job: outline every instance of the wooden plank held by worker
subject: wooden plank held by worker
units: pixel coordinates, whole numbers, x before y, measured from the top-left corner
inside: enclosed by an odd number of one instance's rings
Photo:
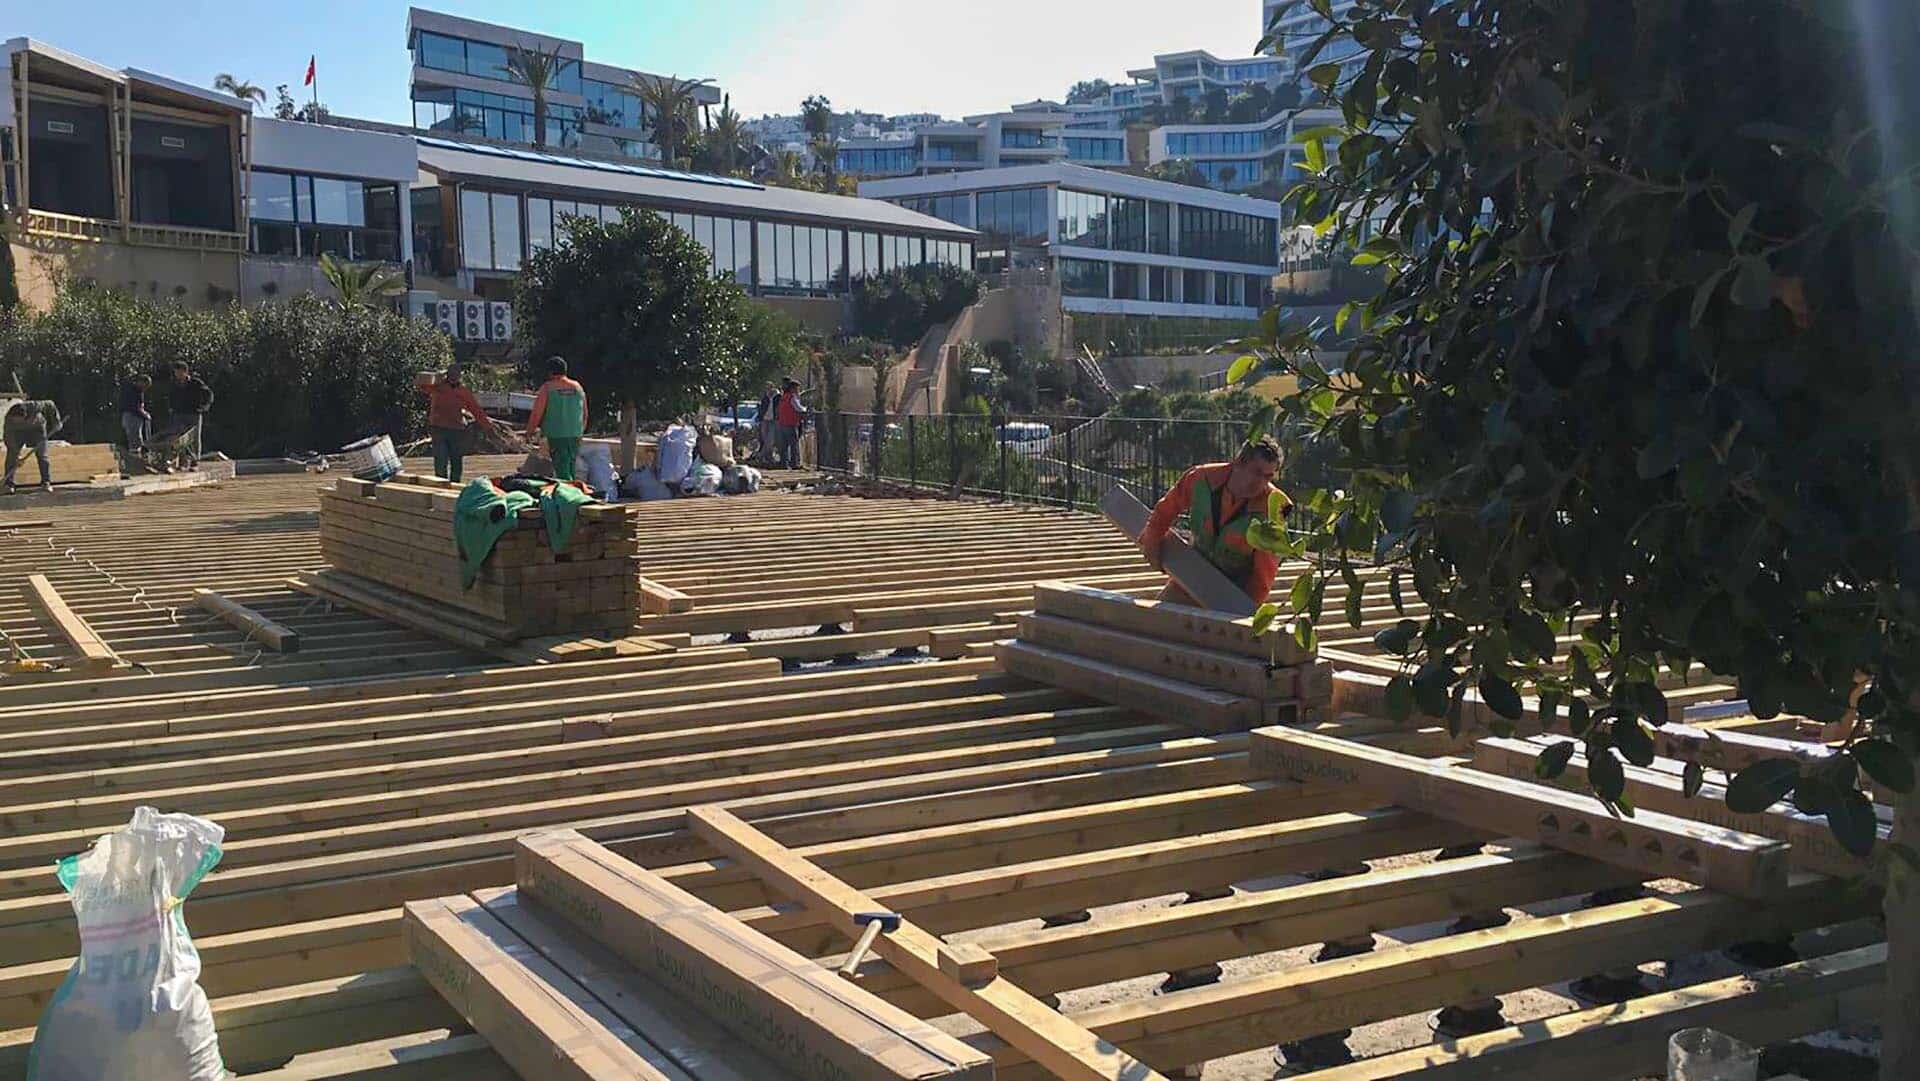
[[[972,1018],[1056,1076],[1067,1081],[1164,1081],[1163,1075],[1035,998],[999,973],[994,959],[978,946],[955,946],[902,918],[895,929],[873,939],[874,951],[900,972]],[[708,805],[688,810],[690,830],[787,896],[794,897],[852,939],[862,937],[859,915],[881,907],[870,897],[787,848],[723,808]]]
[[[90,625],[68,605],[45,575],[29,574],[26,583],[26,599],[30,607],[53,635],[65,644],[69,652],[68,666],[77,672],[98,673],[117,667],[122,663],[120,657]]]
[[[1611,816],[1594,797],[1452,766],[1328,736],[1279,727],[1254,730],[1251,736],[1250,761],[1254,775],[1290,779],[1312,786],[1351,786],[1369,789],[1386,802],[1492,832],[1564,849],[1653,877],[1678,878],[1740,897],[1766,899],[1786,890],[1790,847],[1778,840],[1644,810],[1630,819]]]
[[[515,847],[516,880],[521,893],[545,906],[740,1038],[779,1061],[796,1063],[796,1073],[809,1078],[845,1078],[849,1081],[984,1081],[993,1075],[989,1057],[836,975],[829,970],[570,829],[522,835]]]
[[[1238,616],[1251,616],[1257,607],[1244,591],[1178,536],[1169,534],[1162,549],[1162,562],[1167,574],[1203,607]],[[1101,498],[1100,509],[1109,520],[1136,542],[1144,531],[1151,513],[1149,509],[1124,488],[1116,485]]]

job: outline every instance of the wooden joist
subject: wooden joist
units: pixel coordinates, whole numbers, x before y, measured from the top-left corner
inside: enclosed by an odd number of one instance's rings
[[[996,656],[1004,670],[1042,683],[1061,687],[1209,732],[1243,731],[1269,722],[1265,710],[1278,706],[1249,698],[1017,640],[999,643]],[[1276,716],[1270,720],[1295,720]]]
[[[241,632],[249,642],[256,642],[275,652],[286,653],[296,652],[299,647],[299,634],[253,610],[209,589],[196,589],[193,593],[196,604],[204,611],[221,619]]]
[[[1267,702],[1298,699],[1327,705],[1332,699],[1332,674],[1330,666],[1315,663],[1281,668],[1256,659],[1158,639],[1149,635],[1129,633],[1052,615],[1037,614],[1020,617],[1017,636],[1022,641],[1177,680],[1188,682]]]
[[[1314,653],[1303,650],[1285,633],[1254,634],[1251,619],[1169,602],[1142,599],[1125,594],[1062,581],[1037,582],[1033,591],[1033,608],[1036,613],[1055,616],[1214,651],[1225,652],[1288,667],[1314,661]]]
[[[640,576],[637,581],[643,611],[650,614],[665,614],[691,611],[694,606],[694,598],[679,590]]]
[[[88,623],[69,606],[45,575],[29,574],[25,583],[26,600],[52,635],[65,644],[68,652],[68,666],[82,673],[95,674],[115,668],[122,663],[120,657]]]
[[[1301,731],[1278,727],[1257,730],[1251,734],[1251,764],[1257,775],[1293,779],[1311,785],[1363,787],[1388,802],[1507,835],[1558,847],[1655,877],[1674,877],[1747,898],[1769,898],[1786,888],[1789,846],[1774,839],[1645,811],[1629,819],[1611,816],[1594,798],[1504,777],[1436,764],[1430,760]]]
[[[702,1011],[737,1036],[780,1061],[807,1065],[801,1072],[808,1077],[844,1077],[868,1081],[929,1081],[944,1078],[984,1081],[992,1072],[985,1056],[874,997],[665,881],[571,830],[523,836],[515,852],[518,889]]]
[[[892,965],[979,1022],[1066,1081],[1155,1081],[1163,1076],[1111,1044],[1091,1034],[997,973],[989,958],[947,944],[903,919],[896,930],[881,933],[873,949]],[[884,910],[874,901],[720,807],[702,807],[688,812],[689,824],[696,834],[826,919],[850,939],[858,938],[863,929],[855,919],[857,913]]]
[[[1257,605],[1236,585],[1177,535],[1169,534],[1162,547],[1162,562],[1167,574],[1200,604],[1207,608],[1237,616],[1251,616]],[[1130,538],[1137,541],[1146,527],[1150,513],[1149,509],[1124,488],[1116,485],[1101,498],[1100,508],[1110,521]]]
[[[1726,807],[1723,787],[1707,784],[1695,797],[1686,796],[1680,775],[1627,765],[1625,791],[1636,807],[1790,843],[1789,860],[1794,867],[1842,877],[1858,876],[1870,870],[1870,864],[1839,846],[1825,820],[1800,813],[1782,805],[1757,814],[1735,813]],[[1488,738],[1476,743],[1472,762],[1478,770],[1527,781],[1536,779],[1535,764],[1550,742]],[[1587,791],[1588,775],[1584,758],[1577,753],[1554,784],[1580,794]],[[1889,836],[1890,829],[1883,825],[1878,832],[1883,841]]]

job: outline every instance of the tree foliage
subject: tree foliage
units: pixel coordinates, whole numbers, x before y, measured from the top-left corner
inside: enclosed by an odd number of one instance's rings
[[[1113,85],[1107,80],[1097,78],[1075,82],[1066,94],[1065,103],[1069,105],[1093,103],[1111,90]]]
[[[713,276],[705,249],[658,213],[627,208],[616,222],[571,218],[567,238],[527,259],[516,282],[517,336],[529,346],[529,362],[536,370],[548,355],[564,356],[598,411],[595,421],[610,425],[621,404],[633,403],[643,419],[661,419],[691,412],[704,403],[722,401],[741,386],[743,336],[747,328],[744,293],[729,278]]]
[[[1400,710],[1442,715],[1471,687],[1500,713],[1517,715],[1515,688],[1537,688],[1542,714],[1582,740],[1600,796],[1627,810],[1618,761],[1651,762],[1646,726],[1677,718],[1661,688],[1694,665],[1736,680],[1754,712],[1849,722],[1847,751],[1733,789],[1784,797],[1828,820],[1846,847],[1863,853],[1874,839],[1855,771],[1900,790],[1920,744],[1920,579],[1920,442],[1916,442],[1916,144],[1877,127],[1871,62],[1844,5],[1784,0],[1473,0],[1361,0],[1330,29],[1367,50],[1357,77],[1311,62],[1306,74],[1345,114],[1344,130],[1307,133],[1310,179],[1288,196],[1297,217],[1360,246],[1355,262],[1387,268],[1384,291],[1339,313],[1360,332],[1338,374],[1305,359],[1312,332],[1270,323],[1264,348],[1301,380],[1283,413],[1340,471],[1341,485],[1302,494],[1314,531],[1291,550],[1317,559],[1320,580],[1368,561],[1403,566],[1404,597],[1427,605],[1390,644],[1410,665],[1388,694]],[[1892,36],[1913,43],[1912,15],[1885,6]],[[1310,588],[1299,619],[1306,638],[1324,617]]]
[[[507,46],[505,72],[508,77],[528,88],[533,103],[534,146],[541,147],[547,146],[548,95],[554,83],[574,61],[561,56],[557,43],[551,50],[542,49],[536,42]]]
[[[344,308],[373,306],[378,300],[395,297],[405,293],[407,289],[404,275],[391,266],[375,262],[358,263],[336,258],[330,254],[322,254],[319,261],[320,274],[336,292],[338,301]]]
[[[924,263],[858,279],[853,290],[854,326],[859,334],[888,342],[899,348],[911,348],[935,325],[950,321],[978,300],[982,289],[979,277],[969,269],[942,264]]]
[[[118,389],[131,375],[147,373],[164,389],[166,369],[175,359],[187,359],[216,395],[205,429],[206,445],[240,458],[313,450],[330,451],[369,434],[386,433],[400,441],[420,430],[425,402],[412,386],[415,372],[442,369],[452,360],[447,341],[436,329],[388,308],[344,307],[309,293],[249,308],[234,304],[208,311],[137,298],[104,288],[75,286],[63,291],[49,311],[0,310],[0,383],[10,386],[14,375],[34,395],[56,399],[69,419],[67,439],[106,443],[119,438]]]

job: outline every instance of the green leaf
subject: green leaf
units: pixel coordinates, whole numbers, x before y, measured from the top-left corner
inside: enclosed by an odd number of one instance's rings
[[[1916,779],[1914,761],[1887,740],[1874,739],[1855,743],[1849,749],[1859,768],[1879,784],[1892,791],[1904,795],[1914,792]]]
[[[1334,329],[1336,334],[1344,332],[1345,326],[1356,310],[1357,301],[1350,301],[1341,305],[1334,315]]]
[[[1765,759],[1742,770],[1729,785],[1726,792],[1726,802],[1729,809],[1739,813],[1761,813],[1786,797],[1795,788],[1800,776],[1800,768],[1796,761],[1789,759]]]
[[[1730,298],[1738,305],[1753,310],[1765,310],[1773,301],[1773,274],[1765,258],[1759,255],[1745,255],[1737,260],[1738,270],[1730,291]]]
[[[1729,246],[1737,252],[1759,208],[1758,202],[1749,202],[1734,215],[1729,224],[1728,235]]]
[[[1270,629],[1281,612],[1279,607],[1269,602],[1260,604],[1251,618],[1251,633],[1257,637],[1264,636]]]
[[[1414,620],[1404,619],[1397,622],[1392,626],[1378,631],[1373,638],[1374,642],[1383,652],[1403,656],[1410,652],[1413,640],[1419,629],[1419,625]]]
[[[1683,771],[1683,795],[1688,798],[1692,798],[1698,795],[1703,786],[1705,778],[1705,770],[1701,763],[1694,761],[1688,761]]]
[[[1448,712],[1448,692],[1452,677],[1452,670],[1444,664],[1430,662],[1421,667],[1415,674],[1412,681],[1416,704],[1422,713],[1431,717],[1442,717]]]
[[[1478,690],[1483,700],[1499,715],[1514,720],[1524,717],[1524,709],[1520,695],[1511,683],[1496,673],[1489,671],[1483,673],[1478,684]]]
[[[1401,588],[1402,573],[1399,568],[1395,568],[1390,575],[1389,592],[1390,599],[1397,613],[1405,615],[1405,606]]]
[[[1316,65],[1308,69],[1307,76],[1311,83],[1322,90],[1327,90],[1334,86],[1341,74],[1341,65],[1335,61]],[[1318,140],[1311,140],[1308,145],[1316,144]]]
[[[1325,171],[1327,164],[1326,154],[1324,144],[1319,140],[1305,140],[1302,147],[1303,163],[1308,172],[1318,174]],[[1338,65],[1331,65],[1337,74]]]
[[[1619,803],[1624,800],[1626,776],[1623,766],[1610,747],[1589,748],[1588,761],[1588,783],[1601,798],[1611,803]]]
[[[1363,267],[1383,264],[1387,260],[1378,253],[1363,251],[1356,254],[1351,261],[1351,265],[1357,267]]]
[[[1709,304],[1721,281],[1733,267],[1729,265],[1716,271],[1700,283],[1696,290],[1689,313],[1689,327],[1698,327]]]
[[[1556,641],[1551,625],[1539,614],[1516,609],[1509,619],[1509,628],[1512,639],[1524,649],[1525,655],[1542,660],[1551,660],[1555,652]]]
[[[1411,491],[1403,488],[1397,488],[1387,492],[1382,499],[1380,513],[1382,525],[1388,530],[1394,533],[1402,533],[1412,525],[1417,503],[1416,495]]]
[[[1267,510],[1267,517],[1270,522],[1278,524],[1285,518],[1287,511],[1291,504],[1287,496],[1277,489],[1269,495]]]
[[[1247,354],[1239,357],[1231,364],[1227,372],[1226,380],[1229,385],[1236,385],[1240,383],[1259,366],[1260,360],[1256,355]]]
[[[1576,697],[1571,700],[1568,713],[1570,733],[1576,736],[1583,736],[1591,724],[1591,713],[1590,708],[1584,700]]]
[[[1295,642],[1302,650],[1313,651],[1317,649],[1317,635],[1312,620],[1300,619],[1295,621],[1293,633],[1293,638]]]
[[[1652,765],[1656,754],[1656,748],[1651,730],[1638,716],[1620,715],[1612,723],[1613,743],[1627,761],[1637,766],[1646,767]]]
[[[1309,571],[1302,574],[1296,580],[1289,593],[1289,608],[1291,612],[1298,614],[1306,612],[1314,589],[1313,573]]]
[[[1670,430],[1664,428],[1642,447],[1636,458],[1636,474],[1643,480],[1655,479],[1673,471],[1679,465],[1679,449]]]
[[[1874,807],[1866,795],[1853,788],[1841,792],[1827,812],[1828,825],[1837,840],[1847,851],[1863,859],[1871,856],[1878,829]]]
[[[1578,745],[1572,740],[1563,740],[1552,744],[1542,751],[1536,760],[1534,771],[1537,777],[1542,780],[1550,780],[1560,777],[1565,771]]]
[[[1384,697],[1386,711],[1391,719],[1403,723],[1410,718],[1414,704],[1414,687],[1411,679],[1404,675],[1396,675],[1391,677],[1386,687]]]

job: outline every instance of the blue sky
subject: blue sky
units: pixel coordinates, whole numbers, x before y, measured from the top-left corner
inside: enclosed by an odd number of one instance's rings
[[[1118,81],[1157,53],[1203,47],[1223,56],[1248,56],[1258,35],[1260,0],[860,0],[777,2],[770,0],[445,0],[420,6],[583,41],[588,59],[671,74],[714,77],[745,116],[797,111],[799,98],[822,91],[839,107],[888,112],[936,111],[951,116],[995,110],[1040,96],[1057,98],[1077,79],[1099,76]],[[0,38],[27,35],[115,67],[138,67],[204,86],[223,71],[269,88],[286,82],[299,101],[308,55],[317,54],[321,100],[338,113],[398,122],[407,120],[406,4],[400,0],[322,0],[310,3],[213,3],[206,0],[0,0]]]

